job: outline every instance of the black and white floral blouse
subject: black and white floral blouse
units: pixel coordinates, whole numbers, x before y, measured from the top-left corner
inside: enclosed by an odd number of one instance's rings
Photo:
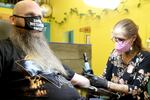
[[[121,56],[114,56],[111,54],[108,60],[106,70],[104,72],[104,77],[108,80],[116,83],[123,84],[127,84],[129,88],[128,93],[129,94],[123,94],[119,93],[121,96],[120,100],[124,100],[126,99],[131,100],[135,99],[136,100],[142,100],[146,99],[148,95],[146,95],[147,93],[147,86],[146,88],[149,79],[150,73],[150,53],[146,51],[142,51],[137,54],[137,55],[133,57],[131,61],[127,64],[124,63]]]

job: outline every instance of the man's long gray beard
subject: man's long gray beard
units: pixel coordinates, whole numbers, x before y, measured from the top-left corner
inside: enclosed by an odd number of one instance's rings
[[[43,72],[47,73],[50,73],[54,71],[57,71],[65,75],[66,75],[66,72],[64,68],[59,60],[54,54],[49,47],[49,45],[48,45],[44,36],[42,32],[32,31],[21,28],[15,27],[14,25],[14,30],[12,34],[11,32],[10,38],[15,46],[16,46],[21,49],[22,49],[25,54],[30,56],[34,62],[35,61],[39,66],[40,64],[40,68]]]

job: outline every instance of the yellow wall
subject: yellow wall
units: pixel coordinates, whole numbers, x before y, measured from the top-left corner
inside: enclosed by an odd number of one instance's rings
[[[82,0],[50,0],[51,4],[53,8],[53,17],[55,17],[55,19],[51,20],[50,25],[51,23],[51,39],[49,39],[53,42],[63,42],[64,38],[64,33],[68,31],[73,30],[74,32],[74,42],[77,43],[85,43],[85,36],[87,33],[81,32],[78,30],[82,27],[90,26],[91,28],[91,33],[87,35],[91,35],[92,53],[92,68],[93,68],[96,75],[101,75],[105,66],[108,57],[110,53],[113,48],[113,43],[111,40],[111,32],[113,27],[115,23],[121,19],[126,18],[130,18],[134,20],[139,26],[139,32],[141,37],[143,41],[143,44],[146,48],[146,40],[150,35],[150,23],[149,25],[150,19],[150,11],[149,13],[150,5],[150,1],[148,0],[141,0],[141,5],[138,9],[137,5],[139,1],[140,0],[123,0],[128,2],[123,5],[119,6],[119,11],[113,11],[109,10],[108,12],[105,12],[101,9],[91,8],[85,5]],[[10,14],[11,10],[0,8],[0,14],[3,13]],[[77,8],[79,14],[73,13],[71,15],[70,10],[72,8]],[[96,14],[92,16],[88,12],[89,9],[95,12]],[[59,24],[57,23],[63,21],[64,18],[68,19],[64,22],[65,23]],[[128,8],[129,12],[127,12],[123,9]],[[100,15],[102,17],[100,18],[96,17],[96,15]],[[81,13],[87,15],[85,15],[81,17],[80,16]],[[63,14],[67,12],[67,15]],[[49,21],[46,18],[45,21]]]
[[[4,8],[0,8],[0,18],[4,20],[8,20],[10,15],[12,14],[12,9]]]

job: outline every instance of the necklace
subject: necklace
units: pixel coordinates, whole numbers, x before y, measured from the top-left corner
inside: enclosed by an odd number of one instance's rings
[[[136,56],[138,52],[136,51],[137,52],[126,54],[122,54],[122,56],[121,57],[124,64],[128,65],[131,60],[132,62],[132,59]]]

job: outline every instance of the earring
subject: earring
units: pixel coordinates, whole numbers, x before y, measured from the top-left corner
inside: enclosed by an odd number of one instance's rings
[[[130,47],[130,51],[134,50],[133,49],[133,47]]]

